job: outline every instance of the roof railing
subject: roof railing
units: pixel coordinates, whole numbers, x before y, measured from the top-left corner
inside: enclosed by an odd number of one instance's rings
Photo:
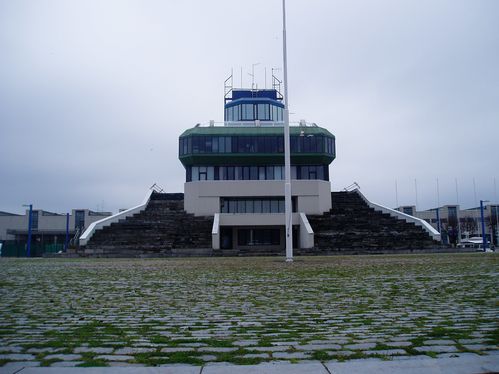
[[[284,121],[266,121],[262,120],[246,121],[232,121],[216,122],[212,120],[202,123],[197,123],[194,127],[284,127]],[[316,123],[307,122],[303,120],[298,121],[300,122],[290,122],[290,126],[299,127],[319,127]]]

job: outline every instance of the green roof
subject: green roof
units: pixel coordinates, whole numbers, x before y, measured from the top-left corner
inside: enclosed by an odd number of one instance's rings
[[[238,127],[236,126],[214,126],[212,127],[194,127],[183,132],[180,136],[181,137],[196,135],[210,135],[229,136],[233,135],[246,136],[271,135],[282,135],[285,127],[279,127],[245,126]],[[290,135],[294,135],[299,136],[302,130],[305,135],[322,135],[329,136],[334,138],[334,135],[324,128],[318,127],[292,126],[290,129]]]

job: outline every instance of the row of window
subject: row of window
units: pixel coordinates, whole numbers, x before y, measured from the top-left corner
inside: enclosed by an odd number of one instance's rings
[[[252,121],[257,120],[278,122],[283,121],[283,108],[275,105],[265,104],[240,104],[229,107],[225,109],[225,121]]]
[[[186,169],[186,182],[208,180],[281,180],[285,179],[284,165],[268,165],[266,166],[188,166]],[[291,179],[306,180],[329,180],[328,165],[291,165]]]
[[[238,229],[238,246],[246,246],[269,245],[280,245],[280,229]]]
[[[220,212],[223,213],[285,213],[285,201],[283,197],[265,197],[263,198],[220,198]],[[292,211],[296,213],[296,198],[292,198]]]
[[[190,154],[219,153],[284,153],[284,136],[191,136],[179,138],[179,152],[180,156]],[[320,153],[335,154],[335,143],[332,137],[320,135],[306,135],[304,136],[290,136],[290,143],[291,153]]]

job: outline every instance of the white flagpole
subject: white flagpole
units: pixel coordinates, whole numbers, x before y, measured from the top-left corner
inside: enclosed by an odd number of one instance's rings
[[[293,262],[293,244],[292,221],[292,209],[291,186],[290,146],[289,114],[288,82],[287,75],[287,57],[286,34],[286,19],[285,0],[282,1],[283,21],[283,60],[284,106],[284,129],[285,173],[285,226],[286,248],[286,262]]]

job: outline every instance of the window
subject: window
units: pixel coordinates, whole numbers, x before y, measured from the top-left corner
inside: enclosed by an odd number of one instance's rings
[[[207,167],[203,166],[199,167],[199,179],[200,181],[205,180],[207,180]]]
[[[283,165],[251,166],[196,166],[186,166],[186,182],[205,180],[281,180],[285,177]],[[300,165],[302,166],[291,165],[291,178],[305,180],[329,180],[328,169],[326,165]]]
[[[269,245],[275,246],[276,245],[280,245],[280,229],[238,229],[238,245],[243,246]]]
[[[219,141],[218,137],[212,137],[212,152],[214,153],[218,153],[219,151]]]
[[[31,226],[32,230],[38,230],[39,216],[39,212],[35,210],[32,210],[31,222]],[[78,216],[78,212],[83,212],[83,224],[82,228],[84,225],[84,212],[82,211],[77,211],[75,212]]]
[[[233,107],[233,121],[239,121],[240,119],[240,105],[237,105]]]
[[[257,119],[260,120],[270,120],[270,115],[269,104],[257,104]]]
[[[85,224],[85,212],[82,210],[79,210],[75,211],[75,229],[80,229],[84,228]],[[33,228],[35,227],[33,224]]]
[[[250,179],[253,180],[258,180],[259,178],[258,167],[254,166],[250,167]]]
[[[413,208],[411,207],[403,207],[403,213],[410,215],[413,215]]]
[[[261,198],[220,198],[220,212],[225,213],[236,213],[240,214],[249,213],[284,213],[285,209],[285,202],[283,197],[265,197]],[[296,198],[293,198],[293,211],[296,211]]]
[[[218,137],[218,151],[221,153],[225,153],[225,138],[223,137]]]
[[[253,106],[255,105],[251,104],[242,104],[241,107],[242,112],[241,119],[241,120],[246,121],[253,121],[254,119]]]
[[[265,170],[266,170],[265,166],[259,166],[258,169],[258,179],[260,180],[264,180],[266,179]]]

